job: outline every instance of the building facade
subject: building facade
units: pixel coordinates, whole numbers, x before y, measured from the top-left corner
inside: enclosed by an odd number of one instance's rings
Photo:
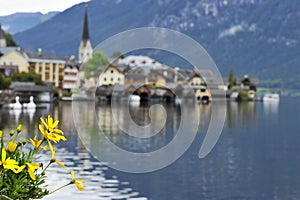
[[[125,80],[125,77],[122,71],[117,67],[113,65],[109,65],[101,74],[99,77],[99,84],[97,85],[101,86],[105,85],[109,86],[110,85],[114,85],[118,84],[120,85],[124,84]]]

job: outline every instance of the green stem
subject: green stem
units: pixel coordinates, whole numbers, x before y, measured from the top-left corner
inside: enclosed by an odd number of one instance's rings
[[[48,164],[43,170],[41,174],[45,173],[45,172],[47,169],[52,163],[51,160]]]
[[[50,192],[49,191],[49,195],[54,193],[72,184],[72,182],[70,182],[66,184]]]

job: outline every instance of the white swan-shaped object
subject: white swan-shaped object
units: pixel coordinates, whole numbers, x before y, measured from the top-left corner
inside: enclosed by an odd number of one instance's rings
[[[10,109],[16,109],[14,110],[22,109],[22,106],[20,102],[19,101],[19,96],[16,96],[15,100],[16,98],[16,102],[14,103],[10,103],[9,106]]]
[[[34,100],[34,97],[32,96],[30,96],[30,102],[26,104],[25,102],[23,105],[23,107],[29,109],[36,109],[36,105],[33,100]]]

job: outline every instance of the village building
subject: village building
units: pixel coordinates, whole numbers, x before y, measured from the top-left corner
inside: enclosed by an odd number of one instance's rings
[[[79,72],[80,65],[76,60],[74,57],[71,57],[66,63],[64,67],[63,82],[63,92],[67,92],[69,93],[76,90],[80,87],[80,83]]]
[[[33,52],[29,51],[19,48],[8,53],[0,58],[0,64],[5,67],[9,62],[9,66],[14,66],[18,68],[17,72],[28,72],[32,71],[36,73],[41,75],[42,81],[54,83],[53,84],[56,88],[61,89],[63,84],[63,78],[64,68],[66,61],[60,58],[55,55],[49,54],[43,54],[42,49],[38,49],[38,52]]]
[[[109,86],[118,84],[119,85],[124,84],[125,78],[125,77],[122,71],[116,66],[112,64],[111,64],[104,70],[102,72],[99,77],[99,81],[98,86],[105,86],[103,85]]]

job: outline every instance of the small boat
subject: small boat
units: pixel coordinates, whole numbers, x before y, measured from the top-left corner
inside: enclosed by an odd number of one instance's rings
[[[280,98],[279,95],[280,94],[266,94],[264,95],[262,100],[264,101],[262,102],[278,102]]]

